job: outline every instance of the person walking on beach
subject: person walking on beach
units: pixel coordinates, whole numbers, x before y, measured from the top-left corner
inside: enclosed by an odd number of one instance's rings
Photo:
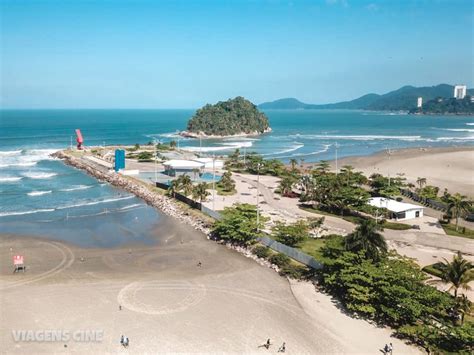
[[[124,335],[121,335],[120,343],[123,347],[124,345]]]
[[[127,337],[125,337],[124,342],[124,347],[128,347],[129,345],[129,338]]]
[[[389,345],[389,349],[390,355],[394,354],[393,353],[393,345],[391,342]]]
[[[383,349],[384,354],[387,355],[389,352],[389,348],[388,344],[385,344],[384,348]]]
[[[270,345],[271,345],[270,340],[271,339],[267,339],[266,343],[265,343],[262,345],[258,346],[258,348],[262,347],[266,347],[264,348],[269,349]]]
[[[286,344],[284,341],[283,343],[279,349],[278,352],[285,353],[286,349]]]
[[[198,267],[201,267],[202,265],[202,264],[200,260],[197,264]]]

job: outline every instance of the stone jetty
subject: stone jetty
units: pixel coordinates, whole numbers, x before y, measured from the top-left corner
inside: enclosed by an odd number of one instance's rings
[[[107,182],[116,187],[120,188],[129,192],[144,200],[148,204],[158,209],[163,213],[179,220],[208,235],[210,232],[210,227],[209,222],[194,215],[189,214],[188,212],[178,205],[177,201],[167,196],[158,193],[151,190],[152,186],[132,178],[123,176],[98,164],[81,157],[76,157],[69,154],[65,151],[59,151],[52,154],[53,157],[60,159],[66,164],[75,168],[80,169],[99,180]]]

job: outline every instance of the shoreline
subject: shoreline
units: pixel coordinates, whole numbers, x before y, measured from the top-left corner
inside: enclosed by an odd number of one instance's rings
[[[428,179],[426,184],[439,187],[439,193],[442,194],[445,187],[451,193],[460,193],[474,198],[474,172],[473,168],[474,160],[474,146],[442,147],[428,147],[409,148],[402,148],[394,150],[390,150],[390,154],[386,151],[381,151],[365,156],[355,156],[338,159],[338,169],[340,169],[345,165],[351,165],[355,170],[360,171],[367,177],[374,173],[395,177],[399,176],[405,178],[407,182],[417,185],[416,181],[420,177]],[[329,163],[332,171],[336,170],[336,161],[332,159]],[[317,165],[308,163],[306,167]]]
[[[233,138],[238,137],[257,136],[272,132],[272,129],[273,128],[269,127],[262,132],[253,131],[255,132],[247,133],[243,132],[231,135],[209,135],[199,132],[199,133],[187,131],[188,130],[181,131],[180,130],[179,135],[186,138],[203,139],[214,139]]]

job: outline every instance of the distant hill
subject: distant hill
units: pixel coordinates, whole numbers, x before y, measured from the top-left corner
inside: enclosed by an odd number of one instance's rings
[[[422,97],[424,103],[439,97],[445,98],[449,98],[453,96],[454,86],[446,84],[439,85],[430,87],[423,87],[405,86],[399,89],[382,95],[371,93],[358,98],[354,100],[328,104],[310,104],[304,103],[294,98],[290,98],[280,99],[275,101],[262,103],[258,107],[261,109],[354,109],[384,111],[408,111],[416,108],[417,98]],[[474,89],[468,89],[467,95],[474,95]]]

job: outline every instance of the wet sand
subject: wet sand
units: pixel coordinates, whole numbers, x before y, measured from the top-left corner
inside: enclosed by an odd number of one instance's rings
[[[275,352],[284,341],[290,354],[341,353],[377,353],[385,343],[393,342],[400,353],[415,352],[419,350],[390,337],[390,330],[377,328],[364,321],[350,318],[339,310],[328,296],[316,292],[310,283],[300,283],[290,286],[289,282],[270,269],[224,246],[206,239],[205,235],[184,224],[177,222],[161,234],[161,242],[154,246],[132,245],[124,247],[103,249],[82,249],[70,244],[46,239],[22,237],[7,235],[0,236],[0,285],[1,299],[0,329],[2,350],[11,353],[119,353],[123,352],[142,353],[148,352],[267,353],[266,349],[257,347],[270,338],[273,344],[269,351]],[[11,330],[78,330],[103,331],[103,340],[99,342],[14,342]],[[24,273],[12,274],[11,256],[15,254],[24,254],[28,270]],[[130,348],[126,350],[121,347],[119,342],[121,334],[130,337]]]

